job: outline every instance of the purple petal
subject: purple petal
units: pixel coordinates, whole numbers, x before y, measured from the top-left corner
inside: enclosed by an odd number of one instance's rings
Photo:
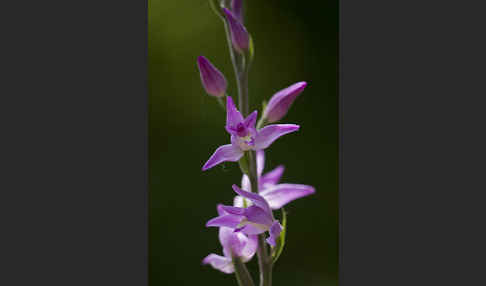
[[[242,189],[246,191],[251,192],[251,184],[249,178],[246,174],[243,174],[242,178],[241,187]]]
[[[237,227],[243,219],[245,217],[229,214],[221,216],[219,216],[214,218],[210,220],[206,223],[206,227],[228,227],[233,229],[237,228]]]
[[[262,187],[261,186],[262,190],[267,188],[272,187],[278,183],[282,176],[285,169],[283,165],[280,165],[271,171],[266,173],[259,179],[259,183]]]
[[[245,216],[248,221],[252,223],[257,225],[264,230],[268,229],[271,225],[273,221],[272,214],[257,206],[253,205],[245,209]]]
[[[234,267],[230,258],[225,257],[214,254],[210,254],[204,258],[202,262],[204,264],[209,264],[214,268],[220,271],[225,273],[230,274],[234,272]]]
[[[228,161],[235,162],[239,160],[243,155],[243,151],[232,144],[226,144],[228,145],[223,145],[219,147],[204,165],[202,169],[204,171],[213,167],[223,162]]]
[[[269,232],[270,234],[269,239],[268,237],[266,241],[273,247],[276,245],[276,240],[279,236],[283,228],[277,220],[276,219],[270,228]]]
[[[256,136],[254,144],[256,150],[261,150],[266,148],[270,146],[275,140],[284,135],[298,130],[300,126],[293,124],[276,124],[272,125],[269,125],[259,130]]]
[[[243,23],[243,5],[242,0],[232,0],[231,5],[231,10],[236,18],[237,18],[239,22]]]
[[[212,65],[210,61],[203,56],[199,56],[197,60],[197,64],[200,72],[200,76],[202,84],[207,93],[213,96],[219,97],[225,95],[227,87],[227,82],[223,74],[216,68]]]
[[[227,95],[226,100],[227,98],[227,105],[226,110],[227,114],[226,121],[226,125],[225,127],[227,131],[231,134],[232,134],[236,135],[237,126],[244,121],[243,117],[239,111],[237,109],[231,97]]]
[[[257,236],[253,235],[248,236],[240,232],[236,232],[232,229],[223,227],[219,231],[219,238],[221,243],[223,247],[223,251],[226,257],[230,258],[234,256],[240,257],[244,263],[248,261],[252,258],[256,251],[257,247]]]
[[[237,185],[233,185],[233,190],[241,196],[246,198],[250,200],[257,206],[264,210],[266,212],[271,214],[271,211],[269,206],[265,199],[261,196],[255,193],[248,192],[240,189]]]
[[[261,176],[264,169],[265,159],[265,155],[263,150],[258,150],[260,151],[256,151],[256,158],[257,172],[259,178]]]
[[[248,238],[244,247],[241,252],[241,255],[243,262],[246,262],[250,260],[254,255],[257,249],[258,245],[258,239],[256,235],[248,235]]]
[[[266,121],[271,123],[278,121],[286,115],[289,109],[296,98],[299,94],[303,91],[307,84],[306,82],[298,82],[274,94],[268,103],[265,109],[263,116],[266,120]]]
[[[232,43],[235,50],[240,53],[243,53],[248,50],[249,46],[249,35],[246,29],[240,21],[234,16],[232,12],[225,8],[223,8],[229,27],[231,34]]]
[[[254,128],[255,126],[258,113],[258,111],[255,111],[248,115],[246,119],[244,119],[243,123],[246,128]]]
[[[249,236],[252,235],[257,235],[265,232],[268,228],[267,226],[263,227],[262,225],[246,224],[245,226],[239,229],[236,229],[235,232],[237,232],[237,231],[245,234]]]
[[[221,244],[223,247],[223,251],[225,254],[225,256],[230,258],[234,255],[237,256],[241,256],[241,253],[248,239],[244,234],[240,233],[234,232],[234,229],[225,227],[220,227],[218,236]]]
[[[296,199],[310,195],[315,193],[314,187],[306,185],[296,184],[279,184],[269,189],[266,189],[259,194],[264,197],[269,204],[272,209],[278,209],[290,202]]]
[[[240,207],[228,206],[224,206],[223,204],[222,208],[224,211],[230,214],[235,215],[240,215],[240,216],[245,214],[245,208]]]
[[[243,208],[244,206],[244,198],[240,196],[235,196],[234,199],[233,206],[238,207],[239,207]]]
[[[248,207],[254,204],[251,201],[240,196],[235,196],[234,199],[233,206],[238,207]]]

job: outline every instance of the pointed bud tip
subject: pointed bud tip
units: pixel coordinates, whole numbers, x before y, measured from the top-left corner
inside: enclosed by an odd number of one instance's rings
[[[307,84],[307,82],[305,81],[300,81],[302,82],[297,82],[281,91],[287,93],[288,95],[292,94],[296,96],[297,96],[306,88]]]
[[[228,10],[228,9],[224,7],[222,8],[224,13],[228,16],[230,17],[234,17],[230,10]]]
[[[299,87],[298,88],[304,89],[307,85],[307,82],[306,81],[302,81],[295,84]]]
[[[203,68],[205,66],[203,65],[208,65],[208,63],[210,63],[208,59],[203,56],[198,56],[197,59],[197,64],[199,69]]]

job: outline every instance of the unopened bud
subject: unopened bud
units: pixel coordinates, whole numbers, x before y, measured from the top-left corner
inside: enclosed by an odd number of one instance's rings
[[[307,84],[306,82],[298,82],[274,94],[267,104],[263,114],[263,118],[269,123],[272,123],[278,121],[286,115],[289,109],[293,102],[299,94],[303,91]]]
[[[232,12],[225,8],[223,8],[224,14],[225,14],[230,31],[232,43],[235,50],[243,55],[249,48],[249,35],[246,29],[243,25],[235,16]]]
[[[221,97],[225,95],[227,87],[227,82],[223,74],[216,68],[212,65],[210,61],[203,56],[199,56],[197,60],[197,64],[200,72],[200,76],[202,84],[207,93],[212,96]]]

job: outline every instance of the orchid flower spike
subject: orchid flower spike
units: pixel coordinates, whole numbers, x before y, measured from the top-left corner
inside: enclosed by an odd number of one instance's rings
[[[250,42],[249,35],[246,29],[243,25],[238,19],[229,9],[223,8],[223,11],[226,17],[229,26],[231,37],[233,48],[238,52],[242,54],[249,50],[249,46]]]
[[[234,232],[233,228],[221,227],[219,229],[219,240],[223,248],[223,256],[211,253],[203,259],[203,264],[209,264],[214,268],[223,272],[229,274],[234,272],[233,258],[237,257],[241,259],[243,263],[248,262],[254,255],[257,249],[257,245],[258,243],[256,235],[250,235],[248,236],[240,232]],[[227,212],[223,210],[222,205],[218,205],[218,214],[222,216],[228,214]]]
[[[283,228],[279,222],[273,218],[272,210],[266,200],[260,195],[242,190],[234,184],[233,189],[236,193],[252,202],[252,205],[246,208],[222,205],[221,207],[226,213],[208,221],[206,225],[208,227],[226,227],[234,229],[235,232],[241,232],[247,235],[257,235],[268,231],[270,236],[265,240],[272,246],[276,246],[276,240],[279,236]]]
[[[293,124],[280,124],[268,125],[257,131],[255,127],[257,116],[257,110],[250,114],[247,118],[243,118],[240,112],[237,110],[231,97],[227,95],[227,105],[226,109],[227,113],[226,130],[231,136],[231,144],[223,145],[219,147],[204,165],[202,169],[204,171],[226,161],[236,162],[243,156],[245,151],[252,150],[262,150],[270,146],[275,140],[284,135],[298,130],[300,126]]]
[[[259,187],[259,193],[268,203],[272,210],[279,209],[290,202],[295,200],[315,193],[315,188],[309,185],[295,184],[278,184],[284,170],[284,166],[282,165],[267,173],[262,175],[265,159],[264,151],[257,151],[256,157],[257,165],[257,171]],[[246,200],[241,196],[236,196],[234,199],[234,206],[238,207],[249,206],[251,205],[251,201]],[[251,186],[250,181],[247,175],[243,175],[241,186],[243,190],[251,192]]]
[[[221,97],[225,95],[227,87],[227,82],[224,76],[218,69],[214,67],[208,59],[203,56],[198,56],[197,63],[200,74],[201,81],[204,88],[208,94],[217,97]]]
[[[264,120],[270,123],[277,122],[286,115],[289,109],[294,101],[300,94],[305,88],[307,84],[306,82],[298,82],[274,94],[268,103],[264,111],[263,116]]]

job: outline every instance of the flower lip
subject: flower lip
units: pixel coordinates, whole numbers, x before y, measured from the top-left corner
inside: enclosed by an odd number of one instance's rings
[[[236,127],[236,132],[239,137],[244,137],[248,135],[248,131],[244,124],[241,121]]]

